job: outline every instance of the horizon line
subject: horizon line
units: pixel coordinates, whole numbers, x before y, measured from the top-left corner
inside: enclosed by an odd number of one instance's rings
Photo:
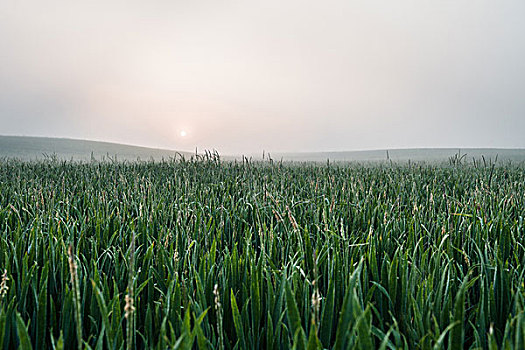
[[[396,151],[411,150],[485,150],[518,150],[525,151],[525,147],[504,147],[472,146],[456,147],[452,146],[442,147],[417,146],[415,147],[403,147],[381,148],[348,149],[344,150],[327,150],[305,151],[269,151],[262,149],[258,151],[254,151],[242,153],[222,153],[218,150],[214,148],[210,149],[204,147],[201,151],[215,151],[224,156],[253,156],[259,154],[284,154],[337,153],[360,152]],[[198,147],[191,151],[178,149],[174,149],[154,146],[120,142],[96,139],[78,138],[67,136],[55,136],[8,134],[0,134],[0,137],[36,138],[45,139],[49,139],[90,142],[105,143],[115,145],[143,148],[147,149],[172,152],[178,152],[198,154]]]

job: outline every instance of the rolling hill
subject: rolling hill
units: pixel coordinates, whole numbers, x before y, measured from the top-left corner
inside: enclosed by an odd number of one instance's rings
[[[0,136],[0,158],[15,158],[23,160],[39,160],[51,157],[55,157],[64,160],[78,160],[85,161],[93,158],[97,160],[104,160],[113,159],[131,161],[140,160],[159,160],[173,158],[178,154],[182,154],[186,157],[193,155],[187,152],[179,152],[172,150],[159,149],[105,142],[60,138],[35,137],[21,136]]]
[[[39,160],[54,157],[58,159],[88,161],[93,158],[97,160],[106,160],[113,159],[130,161],[141,160],[156,160],[169,159],[181,155],[188,158],[195,154],[194,153],[171,150],[142,147],[115,143],[74,139],[19,136],[0,136],[0,158],[14,158],[24,160]],[[450,158],[457,155],[464,156],[463,161],[472,162],[473,158],[480,161],[484,158],[487,162],[494,161],[497,156],[498,162],[525,162],[525,149],[471,148],[460,149],[456,148],[416,148],[414,149],[368,150],[361,151],[274,153],[266,154],[265,159],[271,158],[275,161],[310,162],[324,162],[328,160],[339,162],[379,162],[390,161],[400,163],[411,161],[418,162],[448,162]],[[225,155],[221,159],[230,160],[242,160],[242,155]],[[250,156],[254,160],[261,160],[261,154]]]

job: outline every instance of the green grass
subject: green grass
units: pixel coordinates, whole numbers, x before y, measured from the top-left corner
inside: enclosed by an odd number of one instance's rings
[[[54,161],[30,163],[9,160],[0,162],[0,272],[7,271],[0,288],[0,348],[59,348],[108,349],[134,348],[297,349],[401,349],[523,348],[525,343],[524,284],[524,255],[525,172],[522,166],[479,166],[381,165],[373,167],[350,165],[289,165],[278,163],[222,162],[211,155],[200,160],[132,163],[77,163]]]

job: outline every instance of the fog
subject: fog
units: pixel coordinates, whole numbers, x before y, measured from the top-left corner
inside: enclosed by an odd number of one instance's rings
[[[525,148],[525,20],[525,1],[378,1],[133,1],[97,0],[88,2],[3,0],[0,4],[0,134],[63,137],[110,141],[181,150],[216,149],[225,154],[270,151],[325,151],[425,147],[496,147]]]

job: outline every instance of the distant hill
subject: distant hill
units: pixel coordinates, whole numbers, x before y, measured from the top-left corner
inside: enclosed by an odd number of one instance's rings
[[[302,162],[307,161],[327,161],[378,162],[392,160],[390,161],[401,163],[410,161],[419,162],[449,162],[449,159],[455,157],[462,158],[462,162],[473,163],[473,158],[482,162],[483,156],[488,164],[489,161],[495,161],[497,156],[498,163],[505,162],[525,162],[525,149],[508,149],[486,148],[467,148],[463,149],[453,148],[417,148],[415,149],[366,150],[361,151],[325,152],[293,153],[272,153],[269,155],[273,160],[277,161],[281,160]]]
[[[156,160],[169,159],[181,154],[187,158],[191,157],[194,153],[143,147],[114,143],[61,138],[32,137],[22,136],[0,136],[0,158],[15,158],[23,160],[39,160],[52,157],[64,160],[78,160],[89,161],[92,156],[97,160],[104,160],[113,159],[130,161],[141,160]],[[525,149],[468,148],[463,149],[451,148],[421,148],[417,149],[395,149],[387,150],[346,151],[338,152],[273,153],[266,154],[265,159],[269,156],[275,161],[312,162],[326,162],[327,160],[339,162],[384,162],[390,160],[397,163],[402,163],[410,161],[435,163],[440,162],[448,162],[450,158],[458,156],[464,161],[472,163],[473,158],[482,162],[483,156],[487,162],[494,161],[497,157],[499,163],[506,162],[520,163],[525,161]],[[220,156],[225,160],[241,160],[243,156],[237,155]],[[261,160],[261,155],[250,157],[254,160]]]
[[[107,142],[92,141],[60,138],[33,137],[21,136],[0,136],[0,158],[15,158],[23,160],[39,160],[51,157],[55,157],[62,160],[90,160],[92,156],[97,160],[104,160],[112,159],[132,161],[139,160],[148,160],[152,159],[157,160],[173,158],[178,154],[182,154],[186,157],[192,156],[192,153],[127,145]]]

